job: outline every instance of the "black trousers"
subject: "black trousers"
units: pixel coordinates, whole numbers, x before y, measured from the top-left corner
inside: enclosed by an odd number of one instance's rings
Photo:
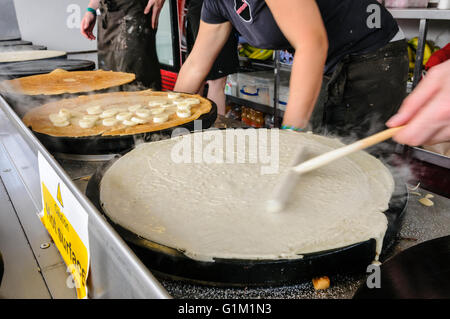
[[[324,76],[320,94],[311,118],[310,123],[315,133],[326,135],[335,135],[343,137],[348,137],[347,141],[362,138],[385,129],[384,123],[397,111],[406,95],[406,88],[409,64],[406,41],[402,40],[390,43],[372,53],[346,56],[335,68],[331,75]]]
[[[151,28],[151,12],[145,16],[144,10],[148,0],[102,0],[100,3],[100,9],[102,13],[98,20],[98,61],[100,69],[134,73],[136,76],[136,81],[140,88],[151,88],[157,90],[161,89],[160,65],[157,57],[155,39],[156,31]]]

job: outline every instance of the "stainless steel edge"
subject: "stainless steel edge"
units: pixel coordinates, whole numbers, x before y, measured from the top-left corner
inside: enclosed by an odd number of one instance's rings
[[[450,20],[450,10],[437,9],[433,8],[404,8],[406,9],[398,8],[388,8],[389,11],[395,19],[417,19],[440,20]]]
[[[90,267],[88,282],[89,292],[89,298],[158,298],[165,299],[171,297],[165,289],[136,256],[122,239],[106,221],[98,211],[79,189],[52,156],[24,124],[3,98],[0,95],[0,107],[13,131],[11,135],[5,137],[13,138],[15,142],[19,143],[21,148],[29,148],[27,155],[29,161],[33,162],[31,169],[36,170],[38,151],[48,161],[56,173],[67,186],[70,191],[89,215]],[[30,197],[34,199],[36,207],[41,207],[41,202],[36,202],[40,197],[40,183],[35,173],[33,179],[21,177],[25,188],[30,193]],[[24,154],[17,155],[10,152],[9,160],[18,161]],[[17,173],[21,175],[20,164]],[[39,255],[40,251],[35,251],[35,255]],[[6,143],[5,147],[8,152],[8,144]],[[29,159],[31,153],[34,157]],[[44,227],[40,223],[38,227]]]

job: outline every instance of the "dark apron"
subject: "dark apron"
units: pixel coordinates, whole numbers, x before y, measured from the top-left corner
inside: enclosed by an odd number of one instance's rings
[[[406,95],[406,85],[408,76],[409,62],[407,51],[407,45],[405,40],[390,43],[372,53],[357,55],[348,55],[338,64],[330,75],[324,76],[321,91],[310,121],[313,131],[318,134],[343,136],[351,137],[348,140],[364,137],[373,134],[386,128],[384,124],[397,111]]]
[[[151,88],[157,90],[161,90],[161,84],[160,67],[156,51],[155,39],[156,31],[151,28],[151,20],[152,12],[146,15],[143,13],[148,0],[101,0],[100,5],[101,15],[98,20],[98,63],[100,69],[134,73],[136,76],[136,81],[140,88]]]

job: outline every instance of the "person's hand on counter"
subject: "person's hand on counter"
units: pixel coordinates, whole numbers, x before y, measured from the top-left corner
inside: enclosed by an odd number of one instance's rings
[[[404,101],[397,114],[392,117],[385,125],[392,127],[407,125],[392,138],[399,143],[412,146],[427,145],[450,141],[450,60],[432,68],[408,97]]]
[[[152,15],[152,29],[156,29],[158,25],[158,21],[160,13],[165,2],[165,0],[149,0],[144,10],[144,14],[148,15],[151,11]]]
[[[89,11],[87,12],[86,12],[81,22],[80,27],[81,34],[90,40],[95,40],[96,38],[93,33],[93,30],[95,26],[97,17],[96,13]],[[88,10],[97,10],[99,6],[99,0],[91,0],[88,6]]]

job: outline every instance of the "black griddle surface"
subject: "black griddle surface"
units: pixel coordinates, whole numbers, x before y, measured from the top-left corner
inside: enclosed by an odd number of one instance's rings
[[[450,236],[446,236],[424,242],[403,251],[388,260],[380,266],[380,271],[381,279],[379,288],[375,287],[371,289],[364,283],[355,294],[354,299],[377,299],[381,298],[396,299],[435,299],[450,298]]]
[[[6,40],[4,41],[0,41],[0,47],[3,46],[8,46],[25,45],[32,45],[32,42],[28,41],[20,40]]]
[[[0,77],[11,78],[15,78],[25,76],[44,74],[48,73],[56,69],[63,69],[69,71],[82,71],[93,70],[95,67],[95,62],[87,60],[69,59],[59,57],[57,58],[45,59],[19,62],[3,63],[0,64]]]
[[[0,46],[0,52],[22,51],[27,51],[32,50],[30,51],[39,50],[46,50],[47,48],[47,47],[39,45],[18,45],[14,46]]]

